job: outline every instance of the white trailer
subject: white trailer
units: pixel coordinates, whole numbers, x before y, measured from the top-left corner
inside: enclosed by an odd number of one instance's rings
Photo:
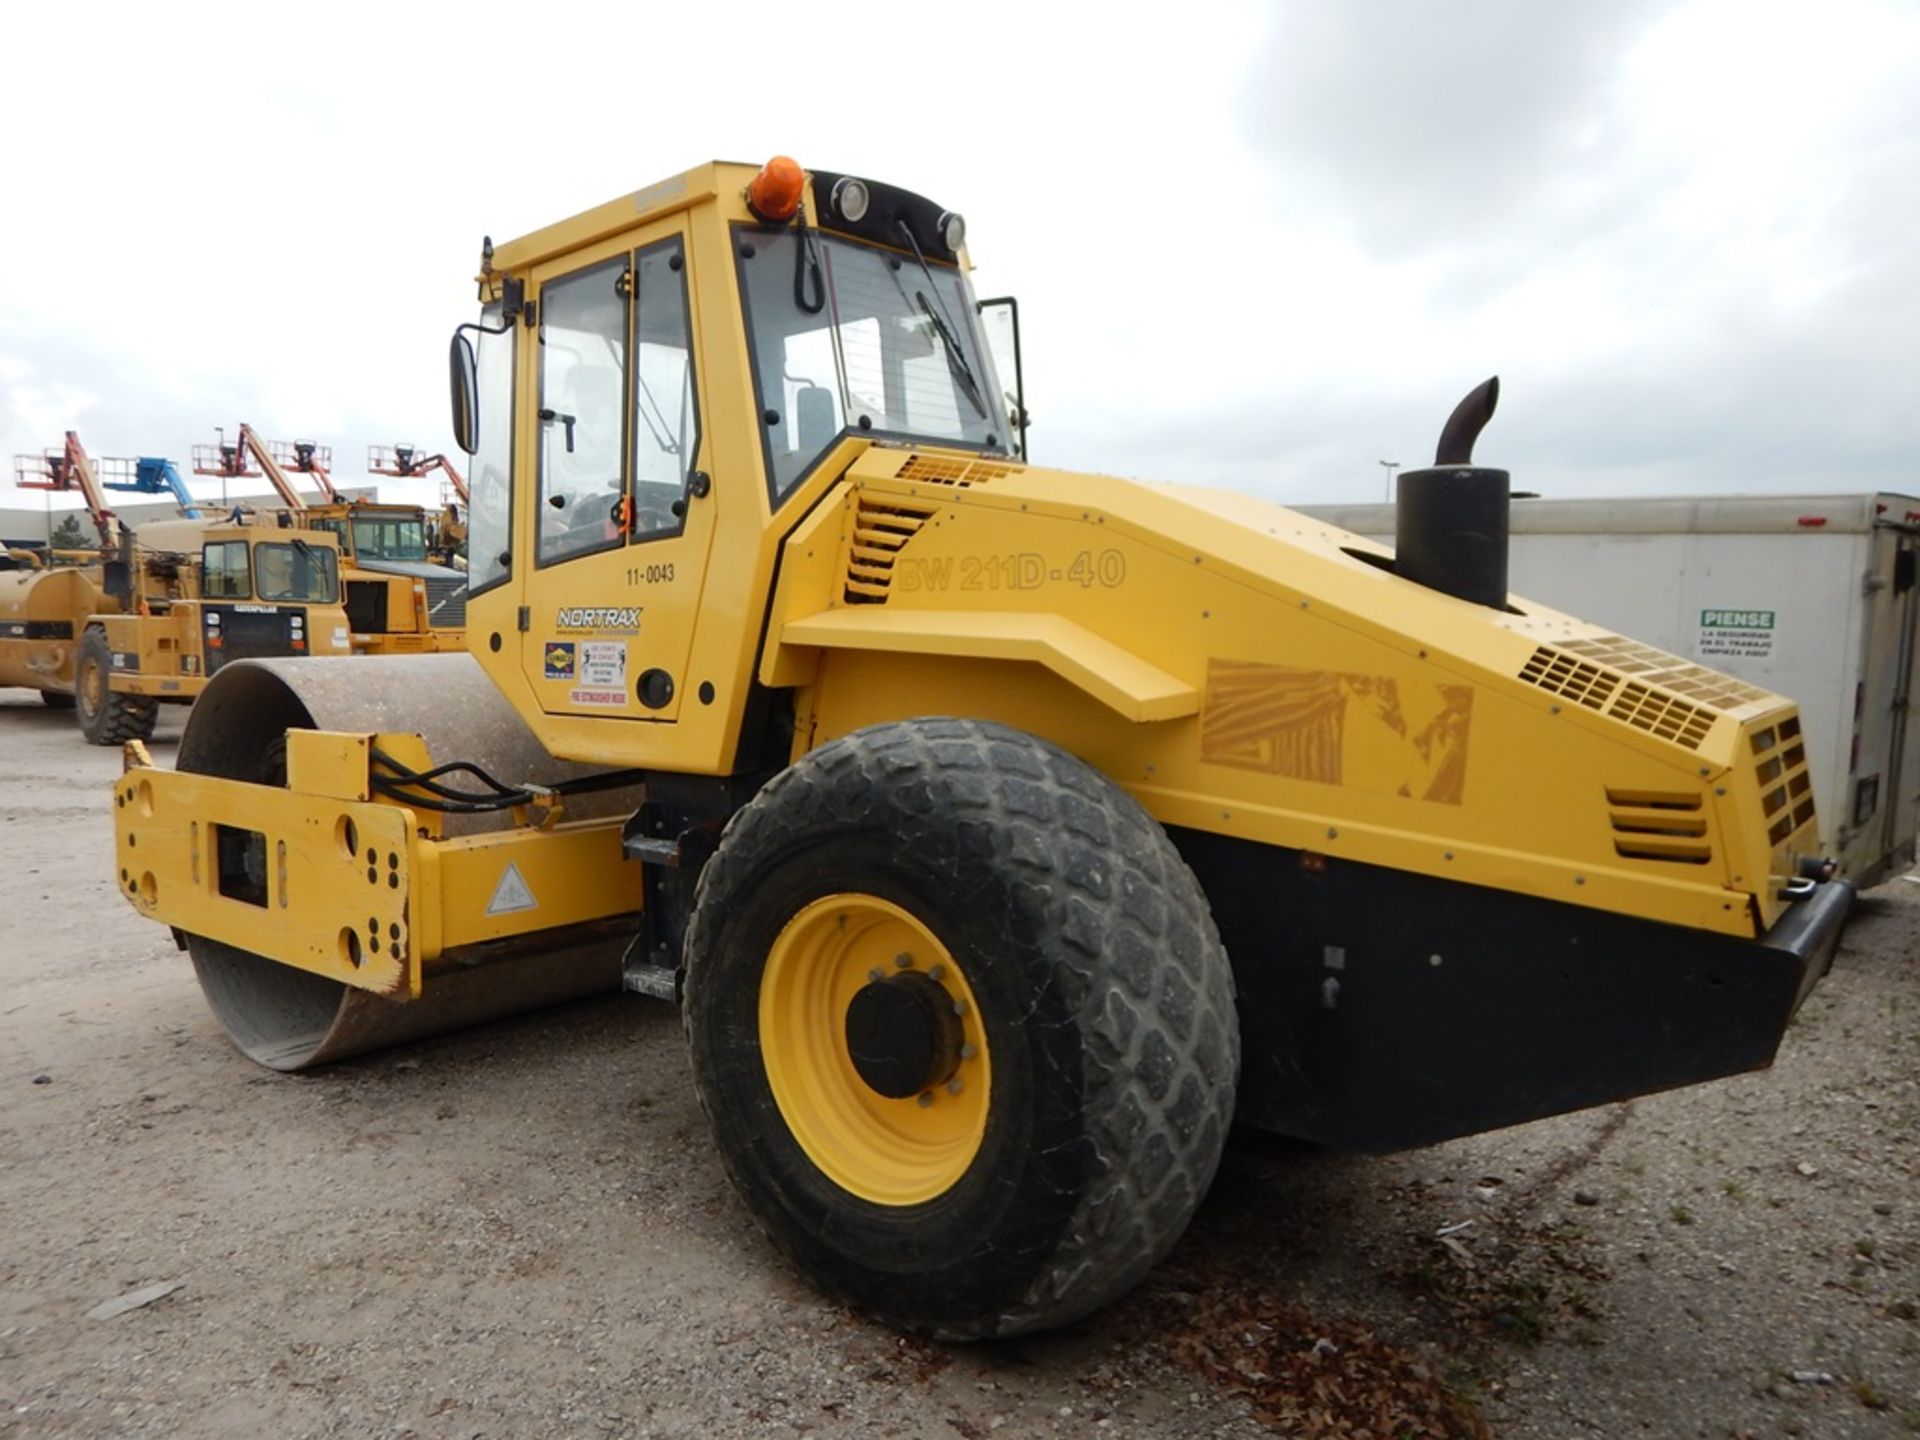
[[[1862,889],[1906,871],[1915,861],[1916,811],[1920,809],[1920,726],[1909,725],[1920,602],[1916,600],[1916,548],[1920,546],[1920,498],[1878,493],[1810,496],[1651,498],[1591,500],[1516,499],[1511,503],[1510,590],[1795,699],[1801,708],[1825,850]],[[1395,510],[1389,504],[1297,506],[1300,512],[1393,547]]]

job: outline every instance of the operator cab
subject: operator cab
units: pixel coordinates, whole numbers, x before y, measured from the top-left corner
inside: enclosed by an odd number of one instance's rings
[[[711,773],[732,771],[752,738],[741,734],[778,547],[869,446],[895,445],[1018,459],[1025,447],[1019,394],[1005,389],[969,279],[964,220],[931,200],[879,182],[802,168],[783,156],[760,168],[713,163],[505,245],[483,247],[480,323],[460,327],[451,349],[455,434],[473,460],[468,521],[471,649],[507,693],[524,695],[556,722],[548,742],[568,758],[609,759]],[[651,736],[607,726],[609,721],[643,722]]]

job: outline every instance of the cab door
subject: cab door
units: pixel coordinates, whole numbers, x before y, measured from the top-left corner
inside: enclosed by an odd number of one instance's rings
[[[538,274],[533,549],[521,664],[546,713],[671,723],[679,715],[700,592],[715,523],[703,453],[706,441],[684,227],[670,224],[638,246]]]

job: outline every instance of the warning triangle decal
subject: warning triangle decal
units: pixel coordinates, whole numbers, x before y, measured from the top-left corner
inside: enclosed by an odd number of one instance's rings
[[[509,862],[496,887],[485,913],[489,915],[499,915],[537,908],[537,902],[515,863]]]

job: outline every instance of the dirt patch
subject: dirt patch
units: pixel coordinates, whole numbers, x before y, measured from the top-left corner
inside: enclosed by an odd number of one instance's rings
[[[1409,1233],[1404,1245],[1405,1258],[1390,1273],[1427,1322],[1452,1333],[1456,1350],[1469,1355],[1476,1340],[1534,1346],[1551,1337],[1570,1337],[1584,1344],[1598,1344],[1604,1314],[1601,1297],[1610,1276],[1589,1227],[1571,1218],[1538,1221],[1522,1203],[1489,1211],[1478,1218],[1442,1223],[1427,1233]],[[1410,1211],[1432,1214],[1431,1198],[1417,1181],[1407,1199]],[[1483,1177],[1476,1189],[1490,1190],[1492,1177]]]
[[[1415,1352],[1382,1339],[1374,1330],[1351,1318],[1328,1319],[1311,1314],[1265,1288],[1221,1279],[1194,1291],[1163,1292],[1147,1305],[1160,1345],[1180,1363],[1217,1385],[1248,1400],[1254,1416],[1278,1433],[1310,1440],[1360,1440],[1364,1437],[1390,1436],[1413,1440],[1485,1440],[1490,1433],[1467,1386],[1449,1380]]]

